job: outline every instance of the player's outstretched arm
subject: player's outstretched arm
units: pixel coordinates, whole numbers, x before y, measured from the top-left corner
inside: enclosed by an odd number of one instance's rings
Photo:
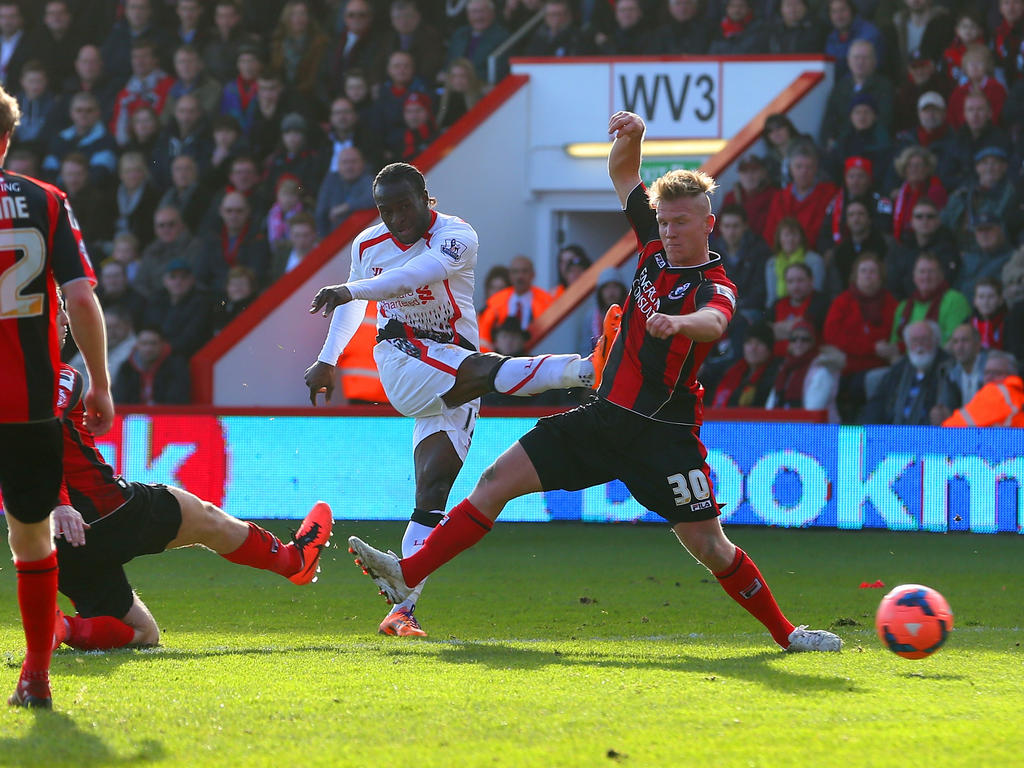
[[[705,342],[716,341],[724,334],[728,326],[728,320],[722,312],[712,307],[706,307],[689,314],[676,316],[659,313],[653,314],[649,319],[646,327],[649,334],[656,338],[664,339],[674,335],[681,334],[697,342]]]
[[[629,195],[641,181],[639,173],[641,162],[641,148],[645,127],[643,119],[631,112],[620,111],[611,116],[608,127],[609,134],[615,137],[608,159],[608,173],[621,203],[624,208]]]
[[[107,365],[105,325],[101,307],[88,280],[76,278],[62,286],[72,334],[86,364],[90,382],[89,389],[84,398],[85,428],[95,435],[104,435],[113,425],[114,409],[110,388],[110,379]]]

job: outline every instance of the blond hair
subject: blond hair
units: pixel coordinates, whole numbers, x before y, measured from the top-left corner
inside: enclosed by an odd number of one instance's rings
[[[702,195],[709,196],[717,189],[718,185],[713,177],[700,170],[677,169],[668,172],[654,181],[649,190],[648,195],[650,206],[654,209],[662,199],[668,201]]]
[[[0,136],[9,136],[19,124],[21,116],[20,108],[16,99],[0,85]]]

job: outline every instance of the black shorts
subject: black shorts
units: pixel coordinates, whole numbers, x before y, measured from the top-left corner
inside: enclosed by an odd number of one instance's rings
[[[82,617],[105,616],[123,617],[133,605],[132,590],[122,566],[137,556],[162,552],[177,537],[182,518],[179,502],[164,485],[131,483],[133,497],[116,511],[92,524],[86,532],[86,545],[75,548],[62,539],[56,540],[59,566],[59,591],[74,602],[77,611]]]
[[[711,486],[709,470],[706,463],[706,451],[699,438],[699,427],[655,421],[600,399],[564,413],[540,419],[520,440],[537,472],[544,490],[578,490],[620,479],[639,504],[674,523],[712,519],[720,514]]]
[[[6,514],[25,524],[37,523],[46,519],[58,503],[63,474],[63,434],[60,422],[56,419],[41,422],[0,424],[0,487]]]

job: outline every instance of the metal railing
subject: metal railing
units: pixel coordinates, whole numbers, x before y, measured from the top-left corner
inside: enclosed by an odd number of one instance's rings
[[[499,62],[506,53],[537,27],[545,15],[542,8],[487,57],[487,65],[488,80],[492,85],[496,83]]]

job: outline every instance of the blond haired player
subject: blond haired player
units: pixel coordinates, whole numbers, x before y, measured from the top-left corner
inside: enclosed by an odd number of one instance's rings
[[[727,593],[766,627],[778,645],[789,651],[839,651],[843,642],[830,632],[793,626],[781,612],[754,561],[726,537],[719,522],[719,508],[712,490],[706,452],[699,438],[703,389],[695,375],[709,349],[725,331],[736,306],[735,286],[728,280],[718,254],[708,252],[708,237],[715,223],[709,197],[715,187],[714,179],[699,171],[670,171],[646,190],[639,177],[644,121],[633,113],[619,112],[610,117],[609,132],[616,137],[609,158],[609,174],[638,240],[638,259],[631,290],[622,310],[621,328],[608,353],[598,399],[577,409],[543,419],[484,472],[470,496],[452,509],[415,555],[401,559],[350,537],[350,550],[389,600],[401,601],[414,585],[488,533],[507,501],[525,494],[554,489],[577,490],[620,478],[640,504],[668,520],[682,545],[715,576]]]

